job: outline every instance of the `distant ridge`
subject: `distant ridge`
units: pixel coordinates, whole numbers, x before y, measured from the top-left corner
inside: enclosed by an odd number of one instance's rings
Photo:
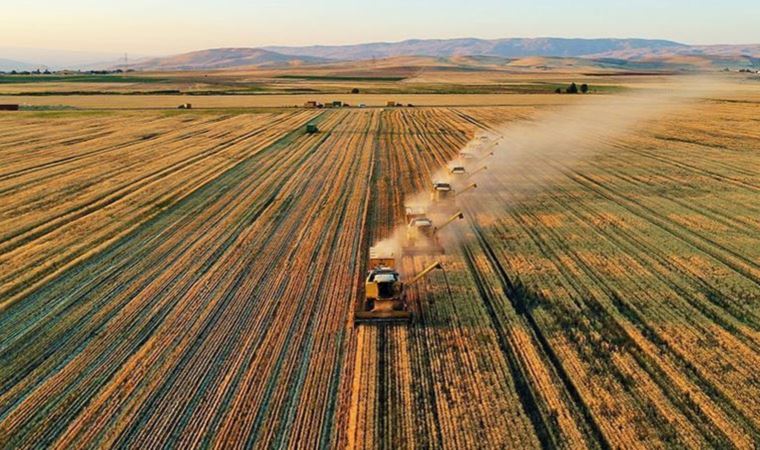
[[[276,67],[292,65],[324,63],[331,60],[313,56],[287,55],[257,48],[218,48],[191,52],[167,57],[149,59],[136,64],[130,65],[130,68],[140,70],[186,70],[219,69],[242,67],[250,66],[265,67],[271,66]]]
[[[39,67],[32,64],[15,60],[0,58],[0,71],[7,71],[18,70],[16,71],[33,70]]]
[[[392,43],[372,43],[351,45],[291,47],[274,46],[258,48],[223,48],[204,50],[142,61],[129,67],[138,70],[207,70],[249,67],[287,67],[406,57],[428,57],[449,60],[460,58],[470,58],[470,63],[476,65],[488,58],[506,60],[541,57],[559,59],[584,59],[589,66],[638,70],[701,70],[727,67],[736,68],[760,68],[760,45],[728,45],[692,46],[668,40],[636,39],[611,39],[517,38],[488,40],[471,38],[457,39],[415,39]]]
[[[627,50],[646,49],[650,51],[664,49],[688,48],[688,46],[674,41],[641,39],[578,39],[556,38],[511,38],[490,40],[471,38],[459,39],[415,39],[392,43],[372,43],[351,45],[291,47],[279,46],[268,46],[263,49],[286,55],[303,55],[340,60],[364,60],[374,58],[383,58],[399,56],[423,56],[446,57],[472,55],[495,56],[509,58],[531,56],[574,57]]]

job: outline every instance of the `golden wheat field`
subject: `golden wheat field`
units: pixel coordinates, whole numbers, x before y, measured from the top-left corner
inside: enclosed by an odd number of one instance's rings
[[[530,125],[558,108],[593,99],[533,95],[420,97],[408,101],[437,106],[319,109],[293,108],[170,111],[152,110],[25,112],[0,114],[0,448],[593,448],[758,448],[760,437],[760,96],[721,92],[701,97],[623,130],[582,141],[594,153],[574,154],[577,136],[571,127],[552,128],[554,152],[527,152],[476,175],[479,187],[457,202],[466,218],[445,231],[444,272],[438,271],[411,288],[411,324],[354,325],[354,304],[362,295],[369,247],[404,224],[404,205],[479,136]],[[217,97],[188,100],[210,107],[282,106],[302,103],[307,96]],[[99,108],[97,95],[32,100]],[[416,273],[431,261],[427,256],[404,256],[403,273]],[[147,96],[123,96],[119,108],[146,108]],[[157,95],[158,106],[170,107],[185,100]],[[382,105],[380,93],[350,100]],[[304,133],[307,123],[318,124],[319,134]],[[511,153],[508,134],[497,151]]]

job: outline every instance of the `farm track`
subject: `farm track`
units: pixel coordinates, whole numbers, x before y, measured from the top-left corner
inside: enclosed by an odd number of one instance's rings
[[[483,193],[468,193],[459,204],[468,217],[444,235],[446,273],[436,272],[409,290],[416,321],[409,326],[351,326],[352,305],[361,295],[368,246],[391,235],[403,222],[405,201],[422,192],[478,131],[494,131],[504,122],[533,119],[536,107],[375,109],[217,115],[124,113],[83,117],[0,119],[0,154],[0,424],[0,447],[184,447],[539,448],[752,447],[760,441],[760,381],[753,368],[760,364],[760,260],[756,214],[760,179],[753,127],[721,122],[730,114],[744,118],[746,106],[729,105],[716,114],[714,131],[677,114],[648,131],[595,144],[605,151],[593,159],[575,162],[538,154],[511,163],[503,172],[478,175]],[[415,274],[431,261],[420,256],[403,258],[401,271]],[[319,121],[320,134],[302,133],[308,121]],[[696,148],[707,155],[695,161]]]

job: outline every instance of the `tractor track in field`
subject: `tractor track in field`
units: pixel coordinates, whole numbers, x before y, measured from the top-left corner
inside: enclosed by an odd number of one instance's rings
[[[655,344],[661,348],[669,349],[672,356],[687,373],[700,389],[713,395],[727,408],[730,417],[738,417],[744,428],[757,435],[758,432],[750,417],[740,412],[733,400],[729,398],[690,366],[692,362],[677,351],[670,349],[654,330],[648,327],[647,322],[641,316],[632,314],[636,308],[623,307],[624,303],[621,302],[622,294],[611,289],[605,281],[595,274],[594,270],[585,263],[584,259],[580,257],[560,239],[552,229],[547,227],[540,227],[540,233],[551,238],[552,246],[561,249],[573,259],[582,270],[584,274],[594,281],[594,286],[602,287],[609,297],[614,300],[615,307],[629,320],[633,320],[637,328],[644,330],[644,334]],[[561,261],[562,259],[550,249],[550,246],[544,245],[538,231],[533,231],[532,227],[536,227],[524,221],[516,214],[511,214],[528,233],[548,258],[554,261]],[[564,269],[561,271],[569,282],[577,287],[582,287],[571,281],[575,277]],[[590,292],[581,292],[582,297],[588,300],[593,299],[594,295]],[[657,362],[643,363],[642,359],[642,367],[658,367]],[[662,380],[662,373],[656,372],[652,374],[654,380]],[[717,427],[710,432],[705,433],[706,436],[715,435],[718,431]],[[648,358],[644,349],[639,349],[644,358]],[[682,404],[676,396],[671,395],[672,400]],[[664,391],[668,393],[668,386],[660,384]],[[572,212],[573,207],[566,203],[562,203]],[[521,215],[532,216],[526,211],[521,211]],[[605,305],[598,304],[600,310],[605,310]],[[601,320],[615,316],[600,316]],[[540,223],[536,219],[530,223]],[[597,311],[591,307],[590,311]],[[726,435],[724,439],[730,439]]]
[[[500,282],[502,291],[509,300],[518,316],[523,318],[539,344],[544,354],[550,362],[553,369],[563,383],[565,391],[569,394],[584,420],[587,428],[600,448],[606,449],[612,448],[590,411],[588,406],[579,393],[577,388],[544,335],[542,330],[531,313],[529,308],[517,294],[514,284],[502,266],[497,256],[484,236],[479,226],[475,222],[470,222],[471,227],[476,236],[477,243],[483,250],[489,263],[497,275]],[[549,428],[546,424],[544,419],[537,417],[533,419],[537,425],[539,437],[544,436],[542,442],[545,447],[554,447],[559,436],[553,436],[555,441],[549,440]],[[526,409],[539,411],[536,400],[527,381],[524,382]],[[495,329],[499,330],[500,335],[504,333],[504,327],[494,321]],[[503,336],[502,351],[507,351],[508,338]],[[489,305],[489,314],[495,321],[493,305]],[[467,208],[471,218],[473,212],[472,208]],[[515,359],[514,364],[518,365],[515,355],[511,357]],[[474,266],[471,266],[471,271],[475,272]],[[468,256],[471,265],[473,260]]]
[[[725,319],[720,317],[714,309],[693,298],[693,294],[678,282],[669,278],[668,274],[677,273],[684,277],[682,283],[688,282],[696,285],[709,301],[714,302],[714,308],[722,308],[729,313],[733,320],[751,326],[755,331],[760,331],[760,322],[756,319],[751,321],[752,312],[745,309],[735,309],[740,306],[737,299],[720,291],[717,287],[690,271],[688,267],[671,262],[659,249],[632,233],[614,233],[606,230],[602,227],[594,226],[594,232],[602,236],[617,247],[626,250],[626,254],[633,258],[645,267],[662,276],[660,280],[666,284],[684,300],[707,317],[714,321],[739,338],[756,352],[760,353],[760,346],[750,336]],[[580,222],[588,223],[588,217],[594,217],[595,211],[579,202],[564,203],[568,212]],[[573,194],[560,186],[554,186],[553,189],[565,197],[573,198]],[[555,201],[562,202],[559,197],[550,194]],[[654,265],[658,265],[663,268],[659,270]]]
[[[599,182],[581,173],[573,173],[563,170],[566,175],[571,179],[604,198],[614,202],[634,214],[646,220],[689,245],[693,246],[728,266],[733,270],[743,275],[760,287],[760,276],[756,275],[756,272],[760,273],[760,265],[717,242],[696,231],[681,228],[681,233],[671,220],[663,216],[641,202],[630,198],[626,198],[604,186]]]

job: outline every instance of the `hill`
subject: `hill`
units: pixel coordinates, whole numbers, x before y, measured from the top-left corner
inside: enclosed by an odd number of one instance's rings
[[[629,39],[571,39],[553,38],[484,40],[469,39],[411,40],[393,43],[377,43],[331,46],[243,48],[218,48],[144,60],[129,66],[139,70],[205,70],[253,67],[288,67],[304,65],[320,65],[373,60],[375,65],[378,61],[391,60],[398,62],[405,58],[415,59],[415,63],[404,64],[409,68],[420,62],[414,58],[423,57],[427,59],[424,65],[448,65],[476,67],[535,67],[544,70],[560,67],[591,67],[632,70],[694,70],[724,68],[760,67],[760,45],[731,45],[693,46],[665,40]],[[533,64],[531,58],[548,58],[551,64]]]
[[[352,45],[291,47],[263,47],[264,49],[282,54],[301,55],[343,60],[364,60],[364,59],[419,55],[442,57],[469,55],[495,56],[509,58],[529,56],[575,57],[610,52],[630,50],[644,50],[649,51],[668,48],[689,48],[685,44],[664,40],[630,39],[576,39],[554,38],[513,38],[489,40],[471,38],[453,39],[406,40],[394,43],[372,43]]]
[[[36,69],[38,66],[24,62],[8,59],[0,58],[0,71],[10,71],[15,70],[19,71]]]
[[[198,51],[171,56],[151,59],[130,66],[130,68],[141,70],[160,70],[164,71],[179,70],[224,69],[251,66],[264,67],[322,63],[330,61],[326,59],[314,56],[292,55],[287,55],[256,48],[219,48]]]

